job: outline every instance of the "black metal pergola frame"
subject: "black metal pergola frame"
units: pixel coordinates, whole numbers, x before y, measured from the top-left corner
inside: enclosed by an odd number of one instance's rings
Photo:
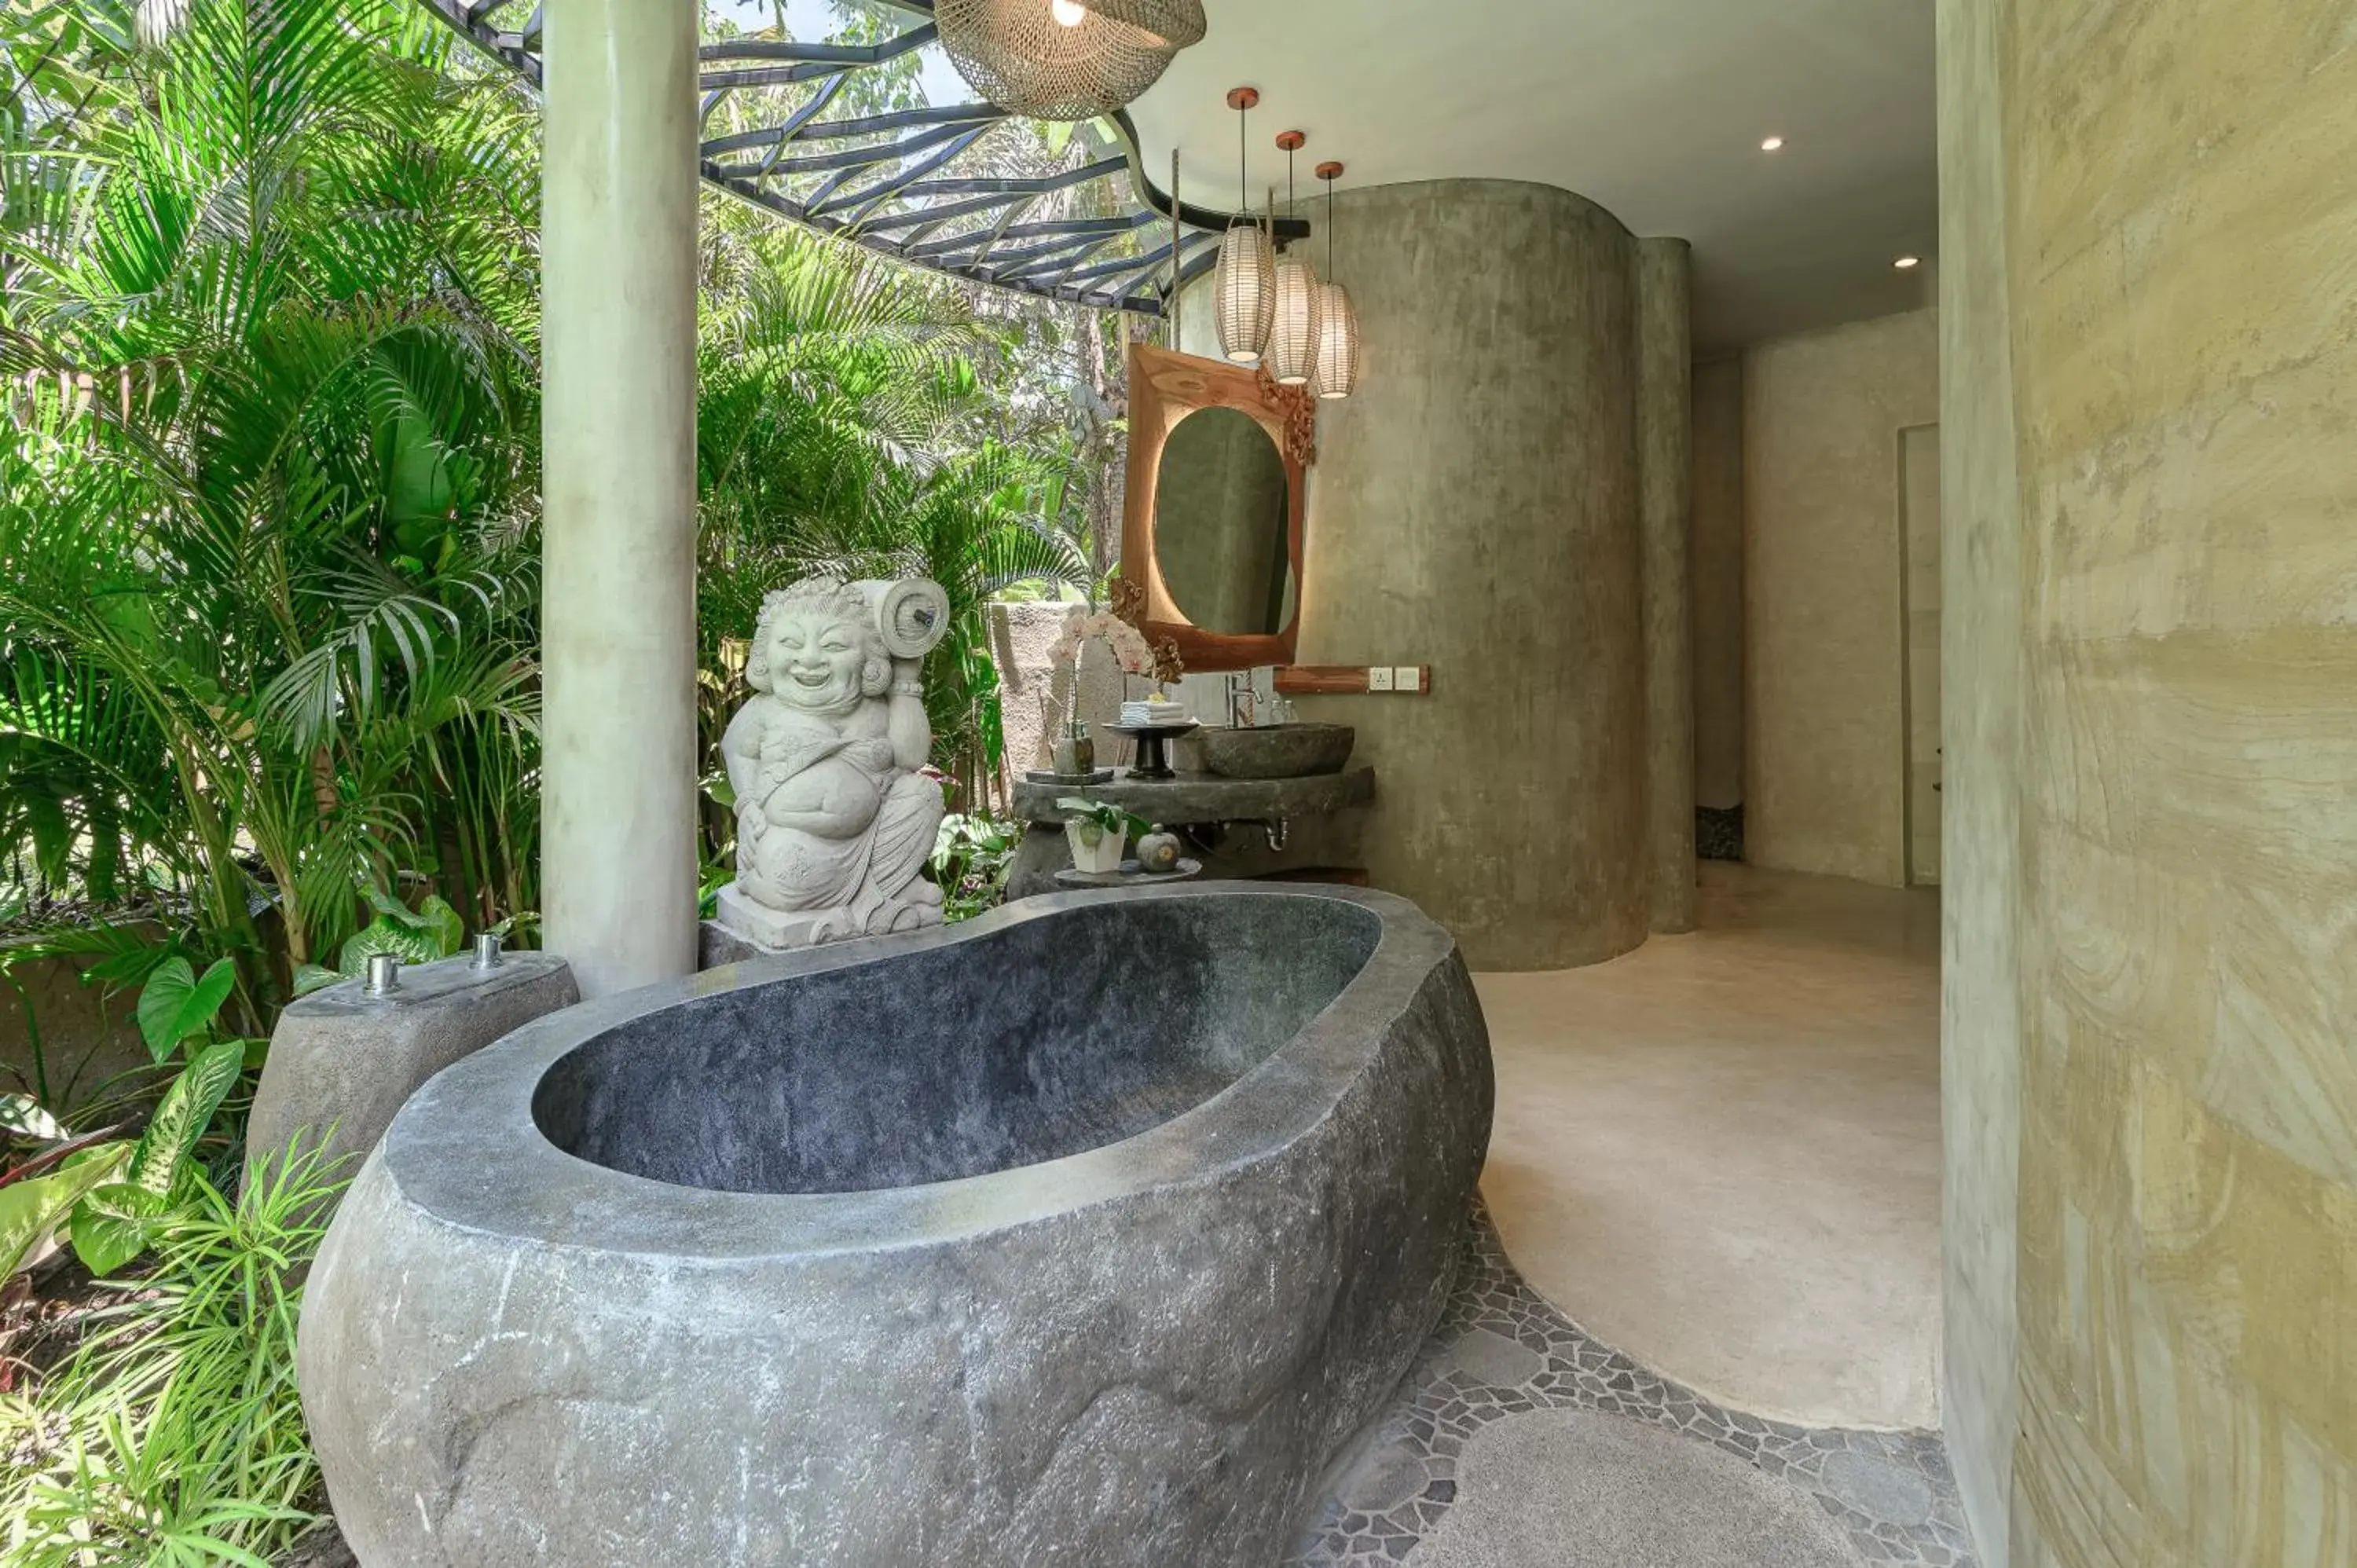
[[[890,38],[866,45],[823,44],[747,38],[704,44],[699,52],[699,111],[705,123],[734,91],[812,83],[813,91],[780,123],[700,140],[700,174],[708,184],[775,214],[928,270],[1058,301],[1159,317],[1166,314],[1172,275],[1172,199],[1146,171],[1135,124],[1125,111],[1110,116],[1121,150],[1069,171],[1032,177],[960,174],[960,159],[1010,113],[986,102],[832,119],[825,113],[851,78],[934,41],[933,0],[888,0],[914,24]],[[539,0],[419,0],[422,5],[535,87],[540,83],[543,10]],[[1231,214],[1182,202],[1178,208],[1181,274],[1190,280],[1215,265],[1218,238],[1233,221]],[[1100,182],[1111,192],[1111,217],[1032,216],[1050,195]],[[1281,219],[1273,225],[1280,242],[1307,238],[1307,221]]]

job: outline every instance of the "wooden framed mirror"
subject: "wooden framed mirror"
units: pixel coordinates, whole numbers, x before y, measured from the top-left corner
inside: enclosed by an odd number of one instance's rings
[[[1129,357],[1129,450],[1122,573],[1145,590],[1145,632],[1150,640],[1173,639],[1189,671],[1219,671],[1291,663],[1297,643],[1302,575],[1309,410],[1288,410],[1282,394],[1273,398],[1254,371],[1133,342]]]

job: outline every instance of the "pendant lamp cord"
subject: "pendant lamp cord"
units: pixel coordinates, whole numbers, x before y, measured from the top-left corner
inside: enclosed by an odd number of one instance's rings
[[[1240,208],[1247,218],[1250,214],[1248,182],[1248,107],[1239,107],[1239,166]]]

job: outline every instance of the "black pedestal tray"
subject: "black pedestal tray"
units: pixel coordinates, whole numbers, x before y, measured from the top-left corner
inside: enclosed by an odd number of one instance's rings
[[[1142,779],[1169,779],[1178,777],[1166,759],[1165,742],[1189,734],[1200,726],[1191,719],[1183,724],[1137,726],[1119,725],[1104,725],[1113,734],[1135,740],[1137,745],[1137,758],[1131,770],[1132,777]]]
[[[1203,868],[1200,861],[1183,857],[1172,871],[1157,873],[1145,871],[1135,857],[1124,860],[1117,870],[1106,873],[1090,873],[1069,867],[1056,873],[1056,881],[1067,886],[1091,888],[1141,886],[1181,881],[1198,876]]]

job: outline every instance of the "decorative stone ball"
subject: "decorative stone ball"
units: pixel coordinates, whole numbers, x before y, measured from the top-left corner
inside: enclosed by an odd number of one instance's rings
[[[1182,845],[1178,837],[1157,825],[1152,832],[1140,838],[1136,846],[1136,855],[1143,871],[1159,874],[1176,870],[1181,858]]]

